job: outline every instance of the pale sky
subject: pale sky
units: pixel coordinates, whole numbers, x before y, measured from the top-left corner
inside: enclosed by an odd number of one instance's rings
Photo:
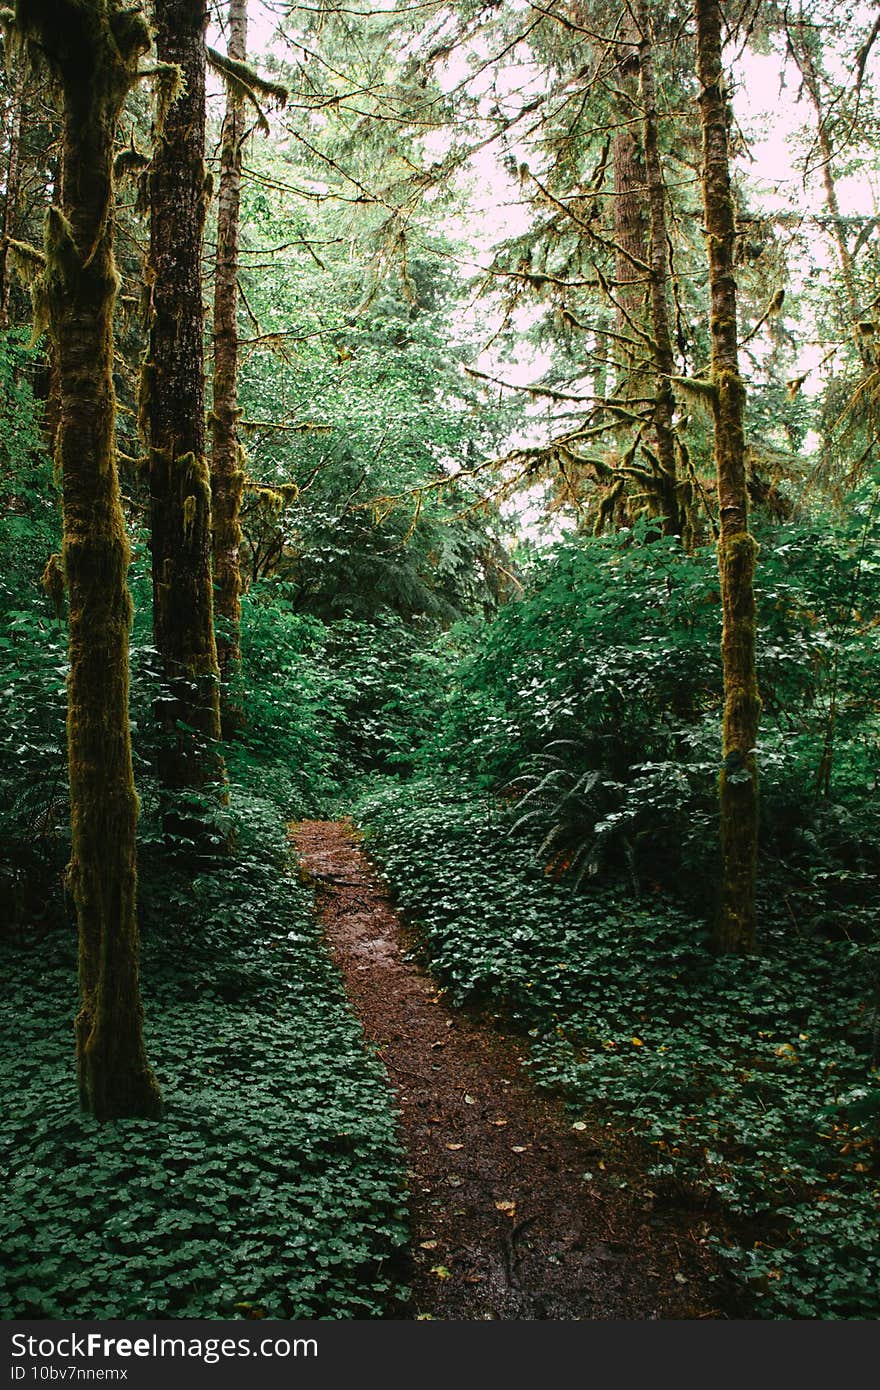
[[[799,99],[800,77],[793,65],[777,54],[761,55],[749,51],[729,56],[735,63],[733,109],[749,151],[735,159],[735,171],[757,211],[787,213],[789,228],[796,232],[801,216],[808,218],[806,242],[793,244],[790,269],[793,286],[831,265],[834,253],[828,235],[814,229],[808,219],[825,211],[820,169],[815,169],[805,185],[802,170],[803,156],[814,136],[815,114],[809,100]],[[462,180],[468,191],[467,210],[452,229],[477,248],[471,274],[490,265],[497,242],[528,227],[530,213],[518,183],[503,169],[496,145],[476,154]],[[836,179],[841,210],[846,214],[876,215],[880,207],[877,178],[869,157],[860,176]],[[272,46],[279,55],[284,47],[271,44],[277,13],[285,8],[281,0],[250,0],[249,13],[251,51],[256,54]],[[513,51],[505,70],[494,72],[493,99],[530,80],[531,70]],[[550,363],[546,355],[532,353],[518,366],[507,364],[504,377],[522,383],[537,379]],[[447,90],[463,80],[470,70],[459,54],[440,77]],[[817,364],[816,349],[805,343],[796,371]],[[437,134],[425,141],[427,155],[435,157],[445,149],[445,137]],[[846,71],[831,53],[824,58],[836,78],[845,81]],[[480,365],[491,372],[493,361],[489,353]],[[489,75],[481,79],[488,107]],[[524,159],[527,152],[513,146],[510,153]],[[879,54],[875,52],[871,65],[876,76]],[[804,260],[800,246],[809,246],[809,260]],[[474,322],[462,322],[462,331],[473,330]],[[541,78],[535,69],[535,91]],[[517,7],[522,0],[508,0]]]

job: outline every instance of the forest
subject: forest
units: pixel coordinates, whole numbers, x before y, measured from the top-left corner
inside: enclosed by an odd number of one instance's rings
[[[310,0],[18,0],[0,11],[0,963],[7,1001],[0,1026],[1,1315],[4,1319],[863,1320],[880,1316],[880,15],[877,0]]]

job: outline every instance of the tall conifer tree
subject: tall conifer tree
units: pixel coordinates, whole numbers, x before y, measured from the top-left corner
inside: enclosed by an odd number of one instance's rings
[[[239,83],[229,82],[221,142],[217,218],[217,248],[213,318],[214,354],[211,473],[213,512],[213,565],[216,613],[221,622],[217,642],[224,730],[228,736],[239,718],[229,691],[240,661],[241,581],[239,551],[241,542],[240,509],[244,482],[243,457],[238,435],[239,412],[237,390],[238,356],[237,304],[238,296],[239,228],[243,140],[245,136],[245,98]],[[227,57],[243,64],[247,55],[247,0],[230,0]]]
[[[697,64],[703,145],[702,184],[709,265],[710,293],[711,376],[720,530],[718,549],[723,620],[722,659],[724,685],[723,744],[724,763],[720,776],[720,822],[722,857],[721,901],[715,942],[721,952],[746,952],[755,945],[755,891],[758,833],[758,775],[755,750],[761,708],[755,666],[756,621],[754,583],[757,546],[749,531],[744,435],[745,388],[739,371],[735,258],[735,207],[731,185],[728,131],[729,114],[722,67],[722,16],[718,0],[696,0]]]
[[[205,148],[205,30],[207,18],[205,0],[154,0],[154,20],[159,62],[179,67],[182,85],[159,127],[150,173],[150,252],[147,276],[151,304],[149,351],[143,375],[142,413],[148,438],[155,640],[169,688],[160,776],[168,790],[197,788],[219,777],[223,766],[210,745],[220,737],[218,664],[214,631],[211,568],[211,493],[206,451],[202,283],[202,253],[206,195]]]

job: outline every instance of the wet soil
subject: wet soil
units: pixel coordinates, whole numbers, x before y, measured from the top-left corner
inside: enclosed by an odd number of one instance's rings
[[[315,884],[319,916],[353,1008],[387,1069],[400,1117],[400,1132],[407,1152],[412,1238],[408,1281],[412,1291],[411,1317],[442,1319],[615,1319],[724,1318],[733,1310],[709,1249],[710,1219],[682,1194],[660,1194],[647,1177],[645,1153],[636,1139],[598,1117],[572,1119],[560,1102],[536,1090],[524,1071],[525,1043],[500,1034],[493,1023],[450,1008],[432,978],[412,958],[413,941],[393,906],[388,889],[369,862],[350,822],[301,822],[290,828],[305,878]]]

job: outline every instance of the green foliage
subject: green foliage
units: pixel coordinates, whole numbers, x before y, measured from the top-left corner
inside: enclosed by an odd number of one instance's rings
[[[31,929],[40,925],[46,911],[58,912],[61,894],[61,872],[67,856],[67,816],[64,721],[65,714],[66,636],[39,581],[46,563],[59,544],[59,519],[51,466],[40,432],[32,382],[40,364],[39,353],[24,346],[27,335],[20,329],[0,335],[0,486],[0,653],[4,675],[0,681],[0,914],[5,928]]]
[[[505,606],[488,628],[471,631],[471,646],[452,681],[453,694],[430,755],[517,805],[511,829],[526,839],[539,862],[580,881],[601,872],[644,888],[660,883],[709,912],[716,868],[716,787],[721,704],[720,623],[716,557],[712,548],[687,554],[675,540],[650,539],[644,526],[609,537],[568,539],[534,560],[522,599]],[[880,535],[872,494],[864,488],[840,522],[764,529],[759,570],[759,681],[765,707],[760,736],[765,882],[773,895],[783,882],[800,922],[815,925],[842,907],[852,916],[880,883],[880,831],[869,779],[880,749],[876,695],[880,655],[869,635],[879,614],[873,577]]]
[[[296,612],[296,589],[287,582],[271,579],[252,589],[242,602],[243,673],[237,695],[244,713],[243,727],[225,753],[232,775],[257,776],[288,815],[306,817],[330,813],[362,776],[392,771],[408,775],[438,718],[450,665],[430,623],[405,623],[393,613],[380,613],[370,622],[341,619],[327,624],[314,616]]]
[[[325,660],[326,629],[319,619],[295,612],[289,586],[274,580],[259,585],[243,597],[241,626],[242,672],[235,698],[240,702],[244,717],[241,733],[227,751],[232,775],[258,769],[262,785],[270,784],[274,798],[290,815],[306,816],[318,814],[339,791],[341,775],[335,744],[335,721],[339,700],[334,677]]]
[[[467,474],[498,452],[512,413],[510,405],[488,404],[462,369],[473,354],[455,329],[465,292],[448,269],[449,248],[441,234],[425,230],[423,249],[410,249],[403,264],[377,253],[368,227],[341,208],[299,206],[283,195],[292,161],[262,147],[253,151],[257,178],[244,189],[242,280],[253,317],[243,335],[250,339],[256,322],[263,330],[243,357],[240,391],[249,477],[264,490],[247,489],[244,500],[242,561],[246,582],[275,571],[291,584],[297,610],[324,618],[370,621],[379,613],[446,622],[493,605],[499,590],[497,520],[468,513],[481,502],[482,490]]]
[[[443,785],[427,780],[377,790],[359,806],[372,846],[408,918],[417,925],[425,954],[455,1003],[472,1001],[497,1012],[532,1040],[530,1068],[542,1084],[563,1089],[574,1111],[593,1106],[635,1128],[654,1149],[653,1186],[683,1181],[713,1195],[742,1227],[744,1244],[725,1247],[723,1257],[751,1292],[757,1316],[872,1317],[880,1311],[880,1187],[877,1072],[871,1069],[872,1032],[878,1020],[869,955],[849,940],[818,941],[793,934],[784,912],[765,924],[765,952],[761,959],[712,956],[706,928],[658,894],[639,899],[606,890],[578,896],[521,860],[491,799],[464,783]]]
[[[450,672],[442,642],[428,622],[405,624],[393,614],[384,614],[370,623],[338,622],[328,627],[325,659],[334,676],[337,702],[335,736],[340,768],[348,783],[365,774],[393,772],[404,777],[410,774],[443,709],[445,683]]]
[[[163,1121],[99,1125],[76,1110],[70,1023],[75,1006],[75,941],[60,928],[40,950],[3,947],[7,999],[2,1036],[2,1066],[7,1102],[0,1127],[5,1198],[1,1222],[6,1264],[0,1311],[5,1317],[236,1317],[249,1305],[274,1318],[380,1317],[398,1291],[395,1253],[405,1237],[402,1176],[387,1088],[380,1066],[367,1053],[314,924],[310,895],[287,877],[276,808],[235,787],[240,853],[215,872],[190,878],[167,872],[160,886],[143,884],[148,1050],[160,1077],[167,1107]]]
[[[34,599],[30,605],[5,609],[0,644],[6,669],[0,685],[0,914],[5,930],[12,926],[32,931],[47,913],[59,912],[62,871],[68,855],[68,805],[66,775],[65,720],[66,696],[66,643],[55,622],[39,609],[45,605]]]
[[[327,636],[322,622],[295,614],[282,589],[270,585],[246,597],[244,626],[247,728],[243,742],[228,750],[230,806],[213,810],[217,832],[235,851],[213,863],[166,842],[155,770],[162,682],[151,632],[151,596],[145,536],[135,535],[133,573],[132,724],[141,816],[139,828],[139,893],[148,1051],[162,1082],[167,1108],[163,1121],[98,1125],[77,1111],[71,1023],[76,1007],[76,939],[63,901],[62,876],[69,849],[64,738],[66,635],[38,578],[57,541],[56,499],[27,376],[34,359],[12,337],[0,338],[0,390],[3,394],[0,614],[4,675],[0,687],[0,879],[4,925],[16,927],[0,945],[8,1001],[0,1037],[0,1073],[7,1098],[0,1133],[5,1196],[0,1234],[5,1256],[0,1317],[225,1317],[253,1311],[275,1317],[375,1317],[398,1305],[399,1248],[405,1238],[403,1181],[390,1098],[382,1071],[367,1051],[315,926],[310,895],[291,879],[282,826],[285,812],[315,810],[337,787],[333,674],[323,658]]]

